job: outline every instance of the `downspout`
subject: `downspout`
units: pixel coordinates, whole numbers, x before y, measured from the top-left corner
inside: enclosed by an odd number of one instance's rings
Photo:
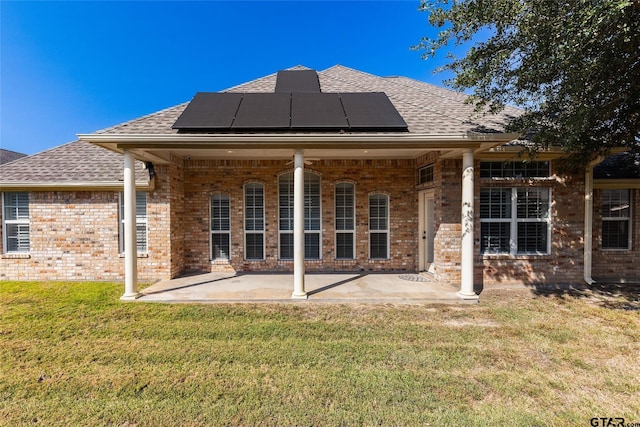
[[[593,172],[594,166],[603,161],[604,157],[600,156],[587,165],[585,176],[585,189],[584,244],[584,280],[589,286],[596,282],[592,277],[592,253],[593,231]]]

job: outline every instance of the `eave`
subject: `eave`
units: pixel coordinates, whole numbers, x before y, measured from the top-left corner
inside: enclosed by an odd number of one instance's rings
[[[338,152],[348,150],[368,150],[373,153],[377,150],[394,150],[437,151],[449,152],[454,158],[465,149],[484,150],[507,143],[519,136],[515,134],[489,133],[437,134],[391,133],[351,134],[311,133],[307,134],[291,133],[267,134],[86,134],[78,134],[79,139],[90,142],[121,154],[126,149],[133,150],[137,159],[165,163],[168,158],[167,154],[173,150],[192,150],[194,154],[203,150],[239,150],[252,152],[257,158],[267,150],[315,150],[315,153],[328,152]]]

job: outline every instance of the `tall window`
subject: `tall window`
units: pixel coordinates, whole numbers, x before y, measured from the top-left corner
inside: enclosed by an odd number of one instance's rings
[[[628,250],[631,246],[630,232],[631,228],[631,215],[630,192],[628,189],[612,189],[608,190],[603,190],[602,197],[602,249],[609,249]]]
[[[549,252],[550,230],[550,190],[546,188],[483,188],[480,192],[481,240],[481,252],[487,254],[545,254]]]
[[[387,195],[381,194],[374,194],[369,196],[369,232],[370,254],[370,259],[386,259],[390,256],[388,254],[389,240],[389,199]]]
[[[147,252],[148,248],[147,241],[147,192],[136,192],[136,201],[135,199],[136,207],[135,209],[136,213],[136,230],[137,252]],[[120,192],[120,237],[119,242],[120,248],[120,252],[123,253],[125,249],[124,242],[125,237],[124,226],[124,194]]]
[[[3,221],[4,251],[8,253],[15,252],[27,253],[30,249],[29,201],[29,193],[25,192],[6,192],[3,196]]]
[[[265,228],[264,221],[264,189],[262,184],[256,183],[245,184],[245,259],[250,260],[260,260],[264,259],[264,232]]]
[[[305,172],[304,177],[304,219],[305,247],[305,259],[320,259],[321,223],[321,196],[320,191],[321,183],[320,176],[310,172]],[[280,176],[279,181],[279,221],[280,255],[280,259],[293,259],[293,182],[293,171]]]
[[[351,259],[355,258],[355,187],[352,183],[338,183],[335,187],[335,255],[337,259]]]
[[[211,256],[213,260],[230,260],[230,200],[228,195],[224,195],[218,194],[211,197]]]

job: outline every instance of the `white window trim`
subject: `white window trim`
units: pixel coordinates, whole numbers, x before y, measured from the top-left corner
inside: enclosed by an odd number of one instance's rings
[[[244,243],[244,260],[250,262],[255,262],[264,261],[266,257],[266,247],[265,230],[266,226],[265,219],[266,215],[265,208],[265,188],[264,184],[257,182],[249,182],[244,185],[243,194],[244,192],[244,205],[245,211],[244,232],[245,236]],[[248,185],[260,185],[262,189],[262,230],[246,230],[246,209],[247,208],[246,201],[246,189]],[[247,253],[247,241],[246,236],[249,234],[262,234],[262,258],[254,258],[248,259],[246,255]]]
[[[137,194],[141,193],[145,194],[145,211],[146,215],[143,217],[137,216],[137,207],[136,210],[136,222],[135,226],[136,232],[139,225],[144,225],[145,229],[145,243],[146,249],[143,251],[137,250],[137,255],[144,255],[148,254],[149,248],[148,218],[148,193],[145,191],[136,191],[134,200],[137,206]],[[119,196],[118,214],[120,218],[119,223],[119,252],[120,256],[124,256],[124,217],[122,214],[122,206],[124,202],[124,194],[120,191]],[[136,243],[136,250],[137,248],[137,241]]]
[[[231,240],[232,218],[231,211],[231,199],[230,195],[223,193],[217,193],[212,195],[209,199],[209,237],[210,261],[217,262],[230,262],[232,257],[231,256],[231,249],[232,245]],[[228,198],[229,204],[229,230],[213,230],[212,223],[213,218],[212,216],[213,212],[212,210],[213,198],[216,196],[224,196]],[[213,238],[214,234],[227,234],[229,237],[229,252],[227,258],[214,258],[213,243]]]
[[[308,234],[319,234],[319,258],[305,258],[305,260],[312,261],[322,261],[323,247],[322,231],[323,227],[322,204],[322,178],[320,174],[312,171],[304,170],[305,174],[309,173],[315,175],[320,179],[319,196],[320,205],[319,230],[304,230],[305,237]],[[278,259],[284,261],[292,261],[294,258],[282,258],[281,253],[281,234],[293,234],[294,230],[280,230],[280,180],[283,175],[291,174],[293,181],[293,171],[283,173],[278,176],[278,250]],[[306,221],[306,215],[305,217],[305,223]]]
[[[488,189],[509,189],[511,193],[511,218],[480,218],[480,223],[510,223],[509,252],[482,252],[483,256],[509,255],[514,256],[548,256],[551,252],[551,224],[552,188],[548,187],[531,187],[545,189],[549,192],[549,204],[547,214],[545,218],[517,218],[517,195],[518,189],[531,189],[528,187],[484,187]],[[533,223],[547,223],[547,245],[546,252],[518,252],[517,243],[517,225],[524,222]]]
[[[368,260],[390,260],[390,224],[391,220],[390,215],[390,198],[388,194],[382,193],[370,193],[368,197],[368,215],[369,219],[368,224],[369,233],[368,252]],[[370,215],[371,211],[371,196],[381,195],[386,198],[386,207],[385,211],[386,219],[386,224],[387,226],[385,230],[371,230],[371,219]],[[379,257],[373,258],[371,255],[371,234],[373,233],[380,234],[385,232],[387,236],[386,243],[386,257],[384,258]]]
[[[29,212],[28,218],[24,219],[24,218],[12,220],[6,219],[5,200],[6,195],[12,192],[3,192],[2,195],[2,224],[3,246],[3,253],[8,254],[14,254],[29,255],[31,248],[31,238],[30,215],[30,194],[27,192],[23,192],[27,194],[27,208]],[[29,250],[25,251],[8,251],[8,240],[7,225],[27,225],[29,228]]]
[[[336,183],[334,187],[334,223],[338,222],[337,221],[337,205],[336,200],[337,194],[335,190],[339,184],[348,184],[352,186],[353,192],[353,206],[352,204],[353,212],[353,228],[348,230],[338,230],[337,227],[334,227],[334,258],[339,261],[352,260],[356,258],[357,249],[356,248],[356,230],[357,226],[356,221],[356,186],[354,183],[346,181],[342,181]],[[337,234],[345,234],[350,232],[352,235],[352,252],[351,257],[343,258],[338,258],[337,254],[338,242]]]
[[[618,252],[629,251],[632,249],[633,231],[632,227],[633,209],[633,205],[632,201],[633,195],[630,189],[623,189],[627,191],[627,195],[629,204],[629,213],[628,217],[606,217],[602,216],[601,222],[608,221],[624,222],[625,220],[628,224],[628,240],[626,248],[606,248],[601,244],[601,250],[608,252]],[[604,192],[608,190],[608,189],[604,189],[601,196],[601,209],[603,204],[602,196],[604,196]],[[619,189],[609,189],[611,190],[621,190]],[[601,224],[601,234],[603,229]]]

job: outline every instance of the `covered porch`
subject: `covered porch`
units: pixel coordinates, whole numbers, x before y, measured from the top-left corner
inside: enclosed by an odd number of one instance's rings
[[[390,273],[320,273],[306,275],[305,280],[307,300],[311,302],[385,303],[400,304],[408,304],[477,302],[477,300],[462,300],[457,294],[458,289],[450,286],[436,284],[428,274]],[[193,274],[174,279],[161,281],[141,291],[138,301],[149,302],[182,303],[186,302],[213,303],[236,302],[281,302],[294,301],[291,297],[291,275],[282,273],[218,273]]]

